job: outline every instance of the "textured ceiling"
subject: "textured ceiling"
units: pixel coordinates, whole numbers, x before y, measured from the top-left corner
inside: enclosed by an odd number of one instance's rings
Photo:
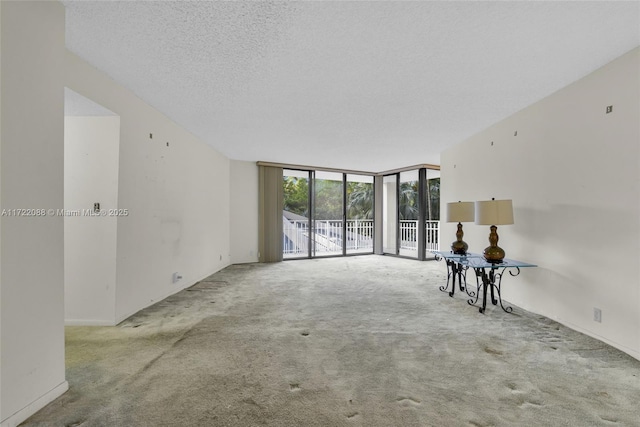
[[[640,44],[640,2],[466,2],[398,1],[312,2],[63,1],[67,9],[67,47],[227,156],[239,160],[259,160],[371,171],[380,171],[421,163],[438,163],[441,151],[582,77]]]

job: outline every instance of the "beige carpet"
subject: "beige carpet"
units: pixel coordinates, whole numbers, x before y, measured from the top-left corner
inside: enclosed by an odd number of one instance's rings
[[[441,262],[423,262],[380,256],[351,257],[232,266],[130,318],[116,327],[67,327],[67,377],[71,390],[27,421],[26,426],[490,426],[640,426],[640,362],[608,346],[547,319],[514,307],[513,315],[491,305],[484,316],[466,303],[466,294],[457,292],[453,299],[437,288],[446,281],[446,266]]]

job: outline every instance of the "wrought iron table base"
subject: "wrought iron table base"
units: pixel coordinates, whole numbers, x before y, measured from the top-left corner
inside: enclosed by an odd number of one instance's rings
[[[445,260],[447,267],[447,282],[446,286],[440,286],[440,291],[446,292],[449,288],[449,284],[451,280],[452,285],[451,289],[448,293],[450,297],[453,297],[456,289],[456,276],[458,280],[460,291],[464,291],[466,287],[466,268],[460,264],[451,260],[447,259]],[[462,281],[464,276],[464,282]]]
[[[436,254],[436,259],[440,260],[444,259],[447,266],[447,281],[446,285],[440,286],[439,289],[444,292],[448,292],[449,296],[453,298],[456,288],[456,276],[458,281],[460,291],[465,291],[470,298],[476,297],[475,292],[470,292],[466,283],[466,274],[469,266],[464,265],[457,261],[452,259],[444,258]],[[451,282],[451,290],[449,290],[449,285]]]
[[[502,267],[498,266],[496,267],[485,268],[479,267],[474,269],[476,275],[477,295],[475,295],[475,300],[473,297],[468,300],[469,305],[476,305],[479,298],[480,288],[482,285],[482,292],[483,296],[482,301],[482,307],[478,308],[480,313],[484,313],[486,309],[487,297],[489,287],[491,291],[491,301],[493,305],[499,304],[503,311],[510,313],[514,310],[511,306],[504,307],[501,296],[501,283],[502,277],[506,269],[509,268],[509,274],[512,276],[517,276],[520,272],[519,267],[512,267],[506,266]],[[511,270],[513,268],[517,269],[515,273]],[[495,295],[496,291],[498,298],[496,299]],[[482,284],[479,283],[481,278]],[[487,268],[489,271],[487,274]]]
[[[467,301],[469,305],[477,306],[482,292],[482,306],[478,308],[480,313],[485,313],[488,295],[490,289],[491,295],[491,304],[500,306],[506,313],[513,313],[513,307],[503,305],[501,290],[501,284],[504,273],[508,269],[511,276],[519,276],[521,267],[536,267],[536,265],[511,259],[505,259],[499,263],[493,263],[486,260],[482,255],[469,252],[463,255],[439,251],[432,251],[437,261],[445,259],[447,267],[447,284],[439,287],[441,291],[448,292],[450,297],[454,295],[456,287],[456,275],[461,292],[465,291],[470,298]],[[468,269],[473,269],[476,276],[476,291],[470,291],[466,279]]]

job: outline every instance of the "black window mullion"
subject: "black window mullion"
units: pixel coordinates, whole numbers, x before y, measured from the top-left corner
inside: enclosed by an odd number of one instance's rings
[[[308,258],[312,258],[315,253],[315,240],[311,237],[315,235],[315,220],[314,216],[315,212],[315,172],[310,170],[308,174],[309,186],[309,198],[308,196],[309,204],[308,208],[309,216],[309,222],[308,227],[309,231],[308,236]]]
[[[426,196],[425,198],[427,185],[426,178],[426,168],[420,168],[418,172],[419,179],[418,186],[418,207],[419,211],[418,215],[417,246],[418,252],[417,256],[418,260],[425,260],[426,258]]]
[[[399,255],[401,244],[401,234],[400,220],[401,222],[400,213],[400,173],[395,173],[396,179],[396,251],[395,255]]]
[[[342,255],[345,256],[347,252],[347,223],[346,225],[347,219],[347,174],[343,173],[343,190],[342,194],[343,198],[343,206],[342,237]]]

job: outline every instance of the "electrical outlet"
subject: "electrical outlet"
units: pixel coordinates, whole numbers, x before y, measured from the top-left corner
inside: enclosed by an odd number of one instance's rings
[[[602,319],[602,316],[601,309],[594,307],[593,312],[593,320],[599,323],[601,323]]]
[[[606,114],[608,114],[612,112],[613,108],[613,106],[611,105],[609,106],[607,106],[606,109]]]
[[[178,272],[174,272],[172,276],[172,279],[173,283],[177,283],[178,281],[182,279],[182,277]]]

